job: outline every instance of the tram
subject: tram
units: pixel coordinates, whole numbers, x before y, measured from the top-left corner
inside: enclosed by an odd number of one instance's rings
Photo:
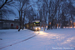
[[[25,28],[38,31],[41,30],[40,25],[40,20],[33,20],[35,21],[25,24]]]

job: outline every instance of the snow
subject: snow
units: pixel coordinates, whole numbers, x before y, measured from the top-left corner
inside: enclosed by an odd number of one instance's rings
[[[21,42],[23,40],[28,38],[29,37],[33,36],[34,35],[32,31],[28,30],[25,29],[20,31],[19,33],[17,29],[12,30],[14,29],[10,29],[8,30],[0,30],[0,49],[6,47],[11,46],[9,45],[14,45],[16,42],[16,44]]]
[[[0,30],[0,50],[75,50],[75,28],[66,28],[62,29],[58,28],[60,29],[52,29],[43,31],[43,29],[40,31],[33,31],[25,29],[20,31],[19,33],[16,28],[14,31],[14,29],[4,30]],[[26,40],[27,39],[29,40]]]

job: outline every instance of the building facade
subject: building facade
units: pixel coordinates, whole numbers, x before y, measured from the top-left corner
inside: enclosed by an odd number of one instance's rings
[[[18,29],[19,27],[19,21],[15,20],[14,21],[12,20],[6,20],[0,19],[0,29]]]

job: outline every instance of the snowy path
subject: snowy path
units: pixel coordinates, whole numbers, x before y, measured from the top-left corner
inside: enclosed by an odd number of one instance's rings
[[[31,32],[31,34],[34,33],[34,35],[37,35],[37,36],[34,37],[29,40],[2,49],[0,50],[75,50],[75,28],[69,28],[69,29],[67,28],[66,29],[52,29],[52,30],[40,31],[40,34],[38,34],[39,32],[33,32],[33,31],[29,31],[29,30],[27,30],[27,33],[28,31]],[[21,34],[18,35],[21,37]],[[25,33],[26,31],[24,31]],[[22,40],[21,38],[20,40]],[[22,32],[23,32],[23,31]],[[24,35],[24,34],[23,34]],[[38,35],[37,34],[38,34]],[[19,38],[19,37],[18,37]],[[0,40],[1,41],[1,40]],[[3,42],[2,42],[3,43]],[[0,44],[1,44],[1,43]],[[1,47],[1,46],[0,47]]]
[[[0,30],[0,49],[1,49],[14,45],[22,42],[30,39],[34,37],[35,36],[37,35],[33,33],[35,32],[34,31],[28,30],[24,29],[26,30],[22,30],[19,32],[16,30],[11,30],[13,29],[9,30],[11,29],[7,30]]]

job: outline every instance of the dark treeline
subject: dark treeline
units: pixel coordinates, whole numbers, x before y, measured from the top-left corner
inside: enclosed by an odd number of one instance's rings
[[[57,26],[62,28],[65,27],[70,26],[74,27],[73,23],[75,19],[74,20],[75,16],[75,7],[73,5],[75,2],[74,0],[36,0],[36,2],[33,1],[35,0],[0,0],[0,19],[5,18],[3,17],[7,17],[8,19],[8,15],[11,14],[16,15],[15,12],[9,7],[14,7],[18,12],[20,24],[20,28],[19,31],[23,26],[24,28],[24,24],[27,22],[30,22],[34,20],[35,19],[41,19],[39,20],[43,23],[43,27],[45,24],[45,27],[47,23],[48,24],[48,28],[52,28],[50,29],[55,28],[57,28]],[[35,10],[35,7],[37,7],[37,10]]]

